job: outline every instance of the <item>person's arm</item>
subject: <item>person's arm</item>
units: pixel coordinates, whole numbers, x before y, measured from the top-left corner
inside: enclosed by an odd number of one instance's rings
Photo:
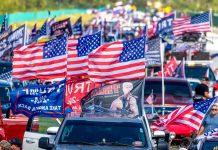
[[[199,135],[203,134],[205,127],[203,125],[200,127],[200,131],[199,129],[198,135]]]

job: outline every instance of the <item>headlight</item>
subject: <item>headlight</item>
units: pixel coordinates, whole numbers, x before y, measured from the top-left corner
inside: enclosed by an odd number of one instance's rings
[[[174,139],[176,136],[175,132],[170,132],[170,139]]]

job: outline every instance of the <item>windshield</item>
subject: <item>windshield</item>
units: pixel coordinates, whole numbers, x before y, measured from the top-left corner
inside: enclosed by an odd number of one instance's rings
[[[180,107],[153,107],[152,109],[152,106],[145,106],[144,109],[147,115],[148,114],[158,114],[159,116],[163,116],[170,113]]]
[[[158,114],[158,115],[163,116],[167,115],[168,114],[177,109],[179,108],[177,107],[155,107],[155,109]]]
[[[202,79],[206,74],[208,67],[206,66],[185,66],[185,73],[187,78],[193,78]],[[214,81],[216,80],[213,72],[210,67],[209,69],[209,77],[210,81]]]
[[[62,131],[59,143],[66,144],[78,142],[98,144],[106,144],[104,145],[115,143],[120,144],[124,144],[130,146],[134,146],[133,143],[136,142],[141,142],[143,147],[144,145],[146,148],[148,144],[145,139],[145,134],[141,123],[136,123],[120,122],[121,123],[113,122],[101,122],[81,121],[74,121],[70,120],[66,122],[66,123],[63,130]]]
[[[165,94],[168,94],[178,96],[190,98],[192,93],[191,94],[190,89],[188,83],[189,82],[166,82],[165,80]],[[145,84],[145,95],[148,95],[153,91],[154,94],[162,94],[162,82],[160,81],[146,81]]]
[[[192,90],[196,90],[195,89],[198,84],[201,84],[197,82],[194,82],[190,81],[189,83],[192,89]]]

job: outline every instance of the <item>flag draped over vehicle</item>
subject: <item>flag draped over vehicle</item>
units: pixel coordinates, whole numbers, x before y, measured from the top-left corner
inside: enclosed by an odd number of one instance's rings
[[[103,45],[89,54],[88,62],[89,70],[88,74],[90,79],[91,80],[95,82],[102,82],[114,80],[122,80],[129,79],[144,78],[145,76],[145,65],[144,60],[145,60],[144,56],[145,52],[145,38],[143,37],[141,38],[136,39],[129,41],[119,42],[115,42]]]
[[[151,127],[154,131],[157,130],[167,130],[167,129],[170,125],[177,124],[184,124],[186,125],[194,131],[198,131],[202,122],[204,118],[214,101],[218,97],[214,97],[203,101],[197,102],[193,104],[187,105],[183,107],[179,108],[168,114],[162,118],[153,123],[152,123]]]
[[[195,15],[191,17],[187,17],[179,18],[174,19],[173,24],[173,32],[175,36],[181,35],[181,34],[189,32],[210,32],[211,30],[210,15],[210,11],[208,11],[201,14]]]
[[[44,43],[36,43],[26,46],[21,47],[14,50],[14,56],[12,61],[13,63],[12,77],[21,80],[40,79],[45,80],[59,78],[65,78],[66,74],[66,61],[67,57],[66,56],[67,38],[65,35],[64,37],[57,39]]]
[[[97,32],[97,33],[79,38],[70,38],[68,42],[68,49],[67,68],[67,77],[80,77],[88,74],[88,54],[93,50],[99,47],[101,43],[101,32]]]

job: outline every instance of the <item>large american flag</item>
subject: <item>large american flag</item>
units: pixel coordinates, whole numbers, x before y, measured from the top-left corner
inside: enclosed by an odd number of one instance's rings
[[[145,38],[143,37],[141,38],[135,39],[130,41],[118,42],[109,43],[101,46],[97,49],[90,53],[88,58],[89,64],[89,70],[88,74],[90,79],[91,80],[95,82],[100,82],[98,83],[114,80],[130,79],[143,78],[145,77],[145,64],[144,60],[145,48]]]
[[[86,75],[87,75],[88,69],[88,54],[93,50],[97,48],[101,45],[101,32],[97,32],[97,33],[90,35],[78,38],[70,38],[68,42],[68,49],[67,68],[67,77],[80,77]]]
[[[66,53],[67,41],[67,37],[64,36],[64,37],[57,39],[44,43],[37,43],[22,47],[14,50],[13,64],[12,77],[13,78],[21,80],[39,79],[43,80],[47,80],[59,78],[65,78],[66,74],[66,60],[67,58]]]
[[[194,130],[194,131],[198,131],[202,122],[204,118],[214,101],[217,97],[214,97],[203,101],[197,102],[196,103],[187,105],[183,107],[179,108],[168,114],[162,118],[152,123],[151,127],[154,131],[157,130],[166,130],[168,125],[169,126],[175,124],[184,124],[188,126]]]
[[[187,32],[209,32],[211,31],[210,20],[210,11],[208,11],[201,14],[195,15],[191,17],[178,18],[174,19],[173,24],[173,32],[175,36],[177,36]]]

